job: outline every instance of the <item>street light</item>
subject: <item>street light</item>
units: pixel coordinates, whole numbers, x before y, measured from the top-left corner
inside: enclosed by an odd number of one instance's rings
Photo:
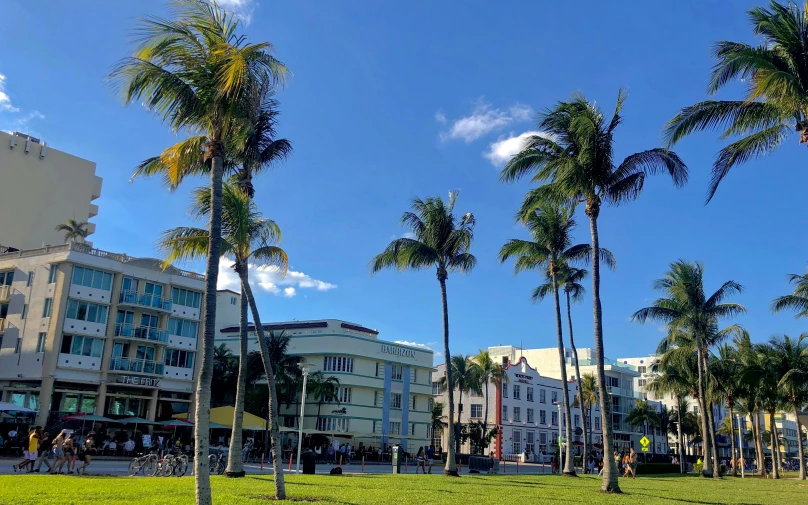
[[[743,455],[742,436],[742,430],[740,418],[739,414],[736,414],[736,420],[738,427],[738,444],[740,457],[742,478],[745,478],[744,471],[745,464]],[[736,460],[736,466],[738,463]]]
[[[562,402],[554,402],[558,409],[558,434],[559,456],[558,467],[560,471],[563,467],[563,463],[562,434]]]
[[[312,364],[303,362],[298,364],[302,371],[303,377],[303,384],[300,416],[297,455],[296,473],[300,474],[300,465],[303,436],[303,425],[304,417],[308,371]]]

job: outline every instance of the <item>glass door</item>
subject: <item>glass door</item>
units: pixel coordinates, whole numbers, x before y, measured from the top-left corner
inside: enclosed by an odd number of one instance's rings
[[[154,360],[156,352],[156,348],[152,346],[137,346],[136,351],[136,355],[138,372],[151,373],[155,373],[155,365]]]
[[[151,340],[157,340],[157,332],[155,331],[158,327],[158,316],[143,313],[141,316],[140,323],[141,327],[138,328],[141,332],[141,334],[136,335],[140,338]]]
[[[122,281],[122,286],[121,290],[120,301],[126,303],[137,303],[138,280],[130,277],[124,277]]]
[[[116,317],[116,321],[115,336],[122,336],[131,337],[134,333],[133,323],[134,317],[134,312],[118,310]]]
[[[146,294],[148,303],[147,304],[155,308],[162,308],[162,295],[163,285],[147,282],[146,281],[144,291]]]

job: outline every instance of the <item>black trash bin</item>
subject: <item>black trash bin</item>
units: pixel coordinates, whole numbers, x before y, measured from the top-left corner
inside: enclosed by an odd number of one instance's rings
[[[301,454],[302,472],[304,474],[315,474],[316,466],[315,461],[315,453],[311,449],[307,449],[306,451]]]

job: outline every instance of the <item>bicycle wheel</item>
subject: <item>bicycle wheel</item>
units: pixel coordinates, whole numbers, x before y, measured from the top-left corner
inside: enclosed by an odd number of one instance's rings
[[[187,472],[189,463],[187,456],[183,455],[175,459],[176,463],[174,469],[174,475],[178,477],[184,476]]]
[[[141,469],[141,467],[140,462],[138,458],[134,458],[129,464],[128,468],[128,472],[129,476],[135,476]]]
[[[211,475],[217,473],[218,461],[218,459],[216,455],[211,454],[208,458],[209,466],[209,472]]]
[[[159,468],[159,463],[156,455],[153,454],[148,457],[144,463],[144,475],[149,476],[155,476]]]
[[[227,465],[227,457],[223,456],[219,459],[218,474],[221,475],[225,472]]]

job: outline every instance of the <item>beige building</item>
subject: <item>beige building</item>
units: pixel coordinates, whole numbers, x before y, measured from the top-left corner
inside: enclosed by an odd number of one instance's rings
[[[191,412],[203,313],[204,276],[169,266],[165,271],[159,260],[97,250],[86,244],[73,243],[0,254],[0,400],[37,410],[36,424],[54,426],[65,414],[92,413],[113,418],[137,416],[153,420],[170,418],[173,414]]]
[[[92,162],[52,148],[38,139],[19,133],[10,134],[0,131],[0,181],[2,181],[3,195],[0,199],[0,246],[9,247],[23,250],[64,243],[64,234],[55,230],[56,226],[72,219],[81,222],[86,222],[98,214],[98,207],[91,202],[101,195],[102,178],[95,176],[96,164]],[[91,235],[96,226],[91,222],[87,228]]]

